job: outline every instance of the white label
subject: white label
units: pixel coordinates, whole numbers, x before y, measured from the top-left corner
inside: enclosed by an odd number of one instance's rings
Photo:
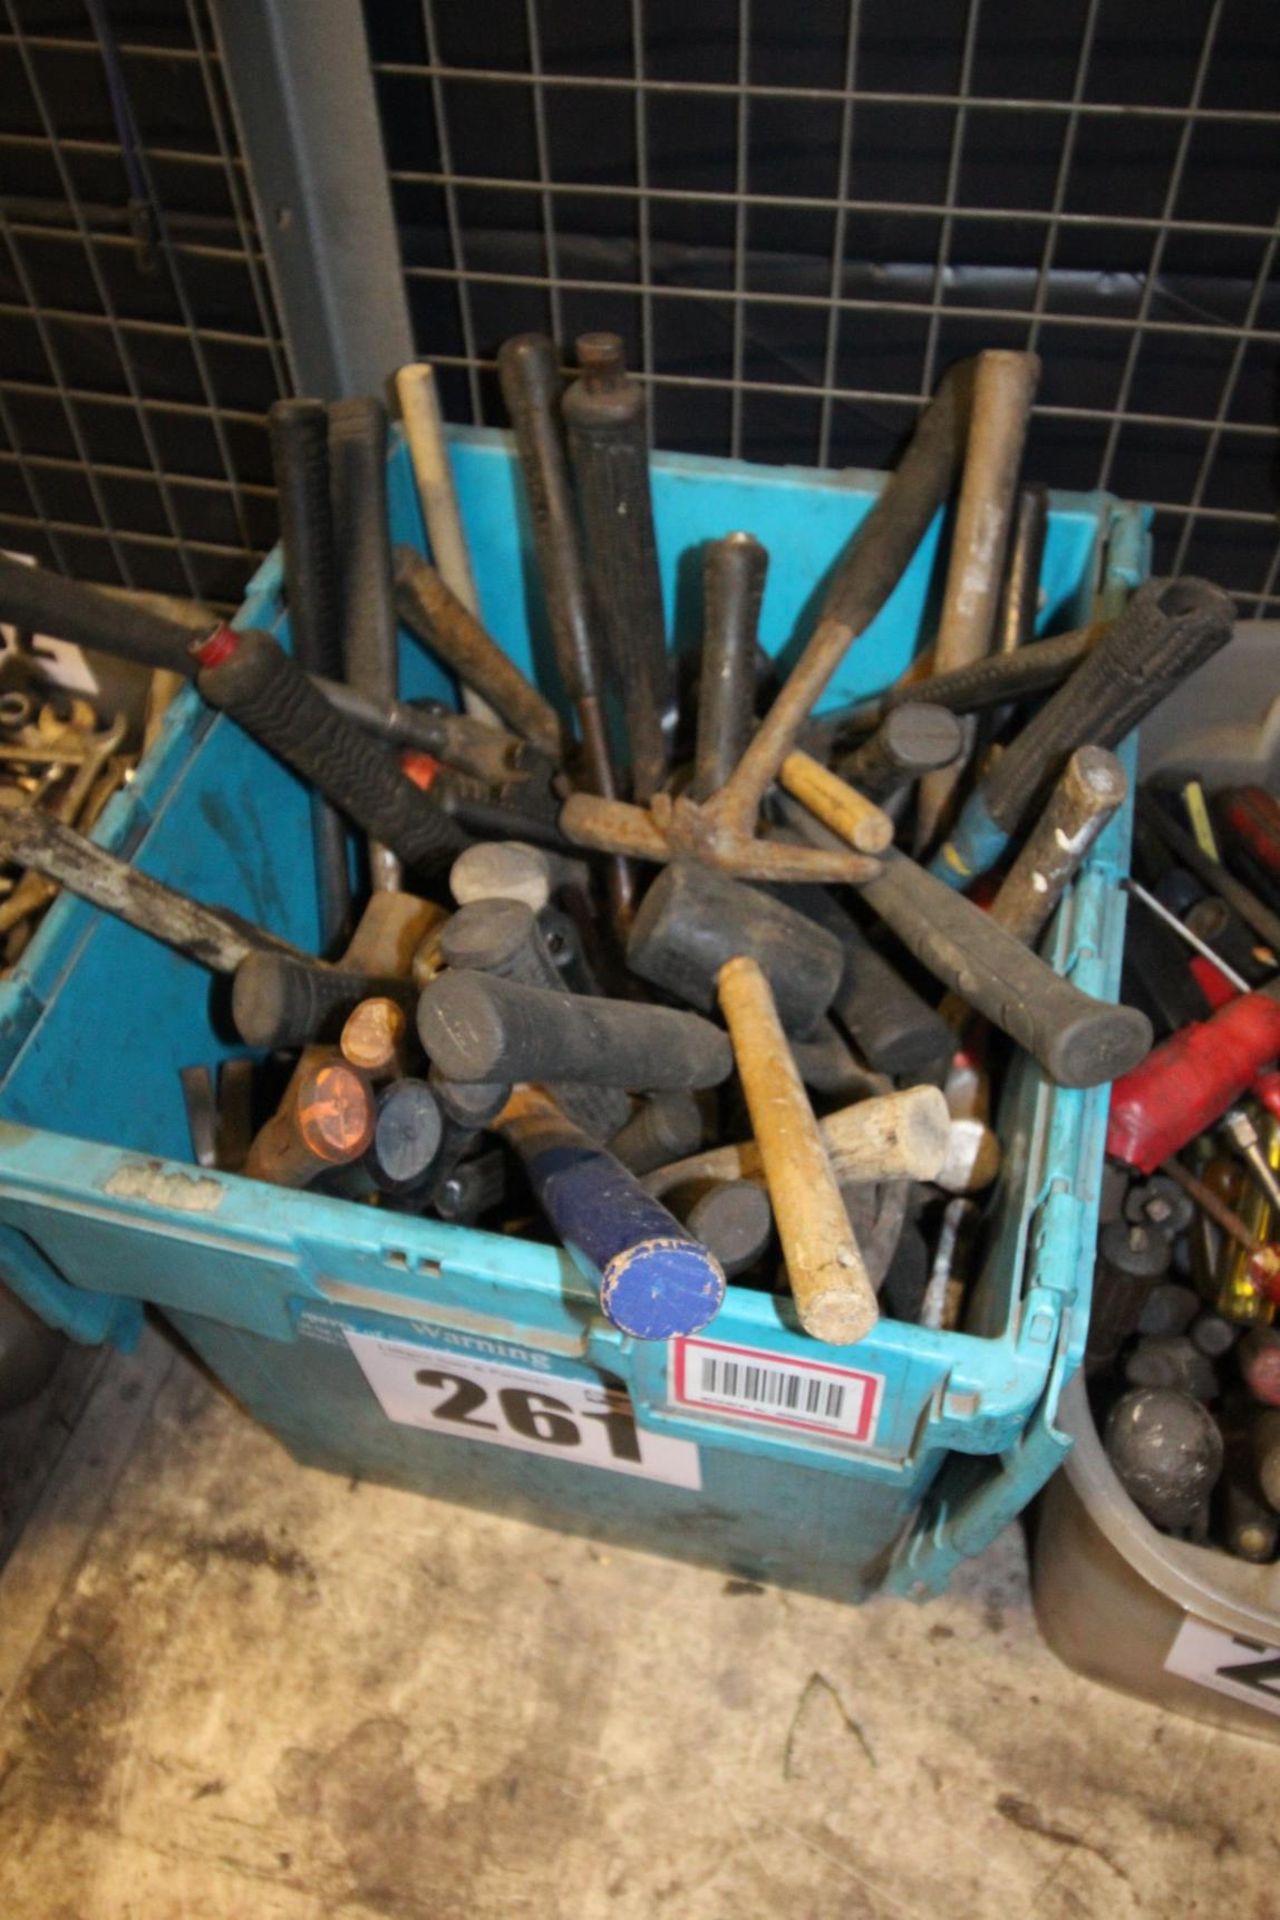
[[[1223,1631],[1189,1615],[1185,1616],[1164,1663],[1166,1670],[1268,1713],[1280,1714],[1280,1647]]]
[[[670,1391],[676,1404],[724,1415],[741,1417],[804,1432],[816,1432],[861,1445],[873,1443],[885,1377],[863,1371],[794,1358],[687,1336],[671,1342]]]
[[[448,1349],[385,1339],[344,1329],[349,1345],[387,1417],[394,1422],[428,1430],[441,1436],[466,1439],[628,1474],[694,1490],[702,1488],[697,1445],[639,1427],[626,1391],[597,1382],[500,1364]]]

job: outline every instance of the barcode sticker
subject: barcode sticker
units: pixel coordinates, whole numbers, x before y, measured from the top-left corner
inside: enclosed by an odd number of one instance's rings
[[[882,1375],[690,1337],[671,1342],[670,1387],[673,1402],[690,1408],[833,1436],[861,1446],[873,1443],[884,1383]]]

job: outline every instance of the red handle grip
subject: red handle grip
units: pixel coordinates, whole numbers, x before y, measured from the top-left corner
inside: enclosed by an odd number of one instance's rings
[[[1191,1024],[1157,1047],[1144,1062],[1114,1083],[1108,1124],[1107,1152],[1148,1175],[1212,1123],[1249,1087],[1260,1070],[1280,1055],[1280,1002],[1262,993],[1240,995],[1204,1022]]]

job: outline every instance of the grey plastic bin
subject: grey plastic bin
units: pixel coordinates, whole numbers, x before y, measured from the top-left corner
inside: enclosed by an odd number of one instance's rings
[[[1039,1625],[1052,1650],[1067,1664],[1088,1677],[1181,1713],[1259,1738],[1280,1740],[1280,1563],[1260,1567],[1168,1537],[1150,1525],[1121,1487],[1106,1457],[1089,1408],[1081,1374],[1063,1391],[1058,1425],[1074,1438],[1074,1448],[1042,1497],[1034,1553],[1034,1598]]]

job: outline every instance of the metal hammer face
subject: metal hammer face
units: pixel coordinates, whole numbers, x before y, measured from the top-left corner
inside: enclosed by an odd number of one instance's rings
[[[835,996],[843,972],[843,952],[833,935],[779,901],[695,862],[679,861],[667,866],[651,886],[634,921],[627,948],[628,965],[640,977],[706,1010],[716,1006],[716,979],[727,961],[744,956],[754,959],[768,979],[784,1028],[800,1037],[812,1030]]]

